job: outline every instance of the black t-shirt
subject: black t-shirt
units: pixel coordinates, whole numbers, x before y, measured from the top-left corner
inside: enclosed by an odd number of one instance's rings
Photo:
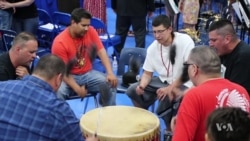
[[[18,77],[17,76],[15,72],[15,69],[11,62],[9,55],[9,53],[4,53],[0,55],[0,81],[13,80],[14,80]]]
[[[225,78],[242,86],[247,90],[250,95],[250,46],[244,42],[242,40],[231,53],[227,55],[221,57],[222,64],[226,67],[225,76]]]
[[[18,7],[16,8],[16,12],[14,13],[14,17],[20,19],[26,19],[38,17],[37,7],[36,6],[34,1],[31,5],[24,7]],[[17,0],[14,2],[19,2],[24,0]]]

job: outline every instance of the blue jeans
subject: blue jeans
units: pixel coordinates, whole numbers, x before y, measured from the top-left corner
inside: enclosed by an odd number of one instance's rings
[[[39,20],[38,17],[34,17],[36,18],[22,19],[13,18],[13,30],[17,32],[18,35],[19,33],[24,31],[27,32],[31,33],[35,35],[37,35],[38,24]]]
[[[95,92],[100,92],[100,86],[105,86],[105,88],[103,89],[107,90],[107,92],[101,93],[100,98],[101,105],[106,106],[112,105],[116,105],[116,100],[115,102],[116,94],[117,93],[114,93],[113,89],[111,89],[109,85],[106,81],[106,78],[104,74],[100,72],[95,70],[93,70],[81,75],[73,75],[74,78],[78,85],[82,86],[83,85],[87,86],[87,89],[88,93]],[[58,98],[66,100],[69,95],[70,95],[75,92],[65,83],[63,81],[60,87],[57,92],[57,94]]]
[[[12,13],[7,11],[3,10],[0,9],[0,29],[7,30],[11,29],[12,19]],[[5,51],[4,45],[2,39],[1,35],[0,38],[0,53],[3,51]]]
[[[0,9],[0,29],[4,29],[7,30],[11,29],[12,21],[12,13],[10,12],[5,11]]]

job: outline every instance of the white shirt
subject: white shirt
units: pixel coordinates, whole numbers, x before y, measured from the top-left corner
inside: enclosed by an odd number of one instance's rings
[[[176,49],[175,64],[172,65],[169,58],[169,54],[170,46],[165,46],[161,44],[156,40],[148,47],[147,52],[146,58],[143,67],[143,69],[150,72],[154,72],[158,73],[160,80],[163,82],[167,81],[170,84],[174,81],[179,78],[182,73],[183,67],[183,63],[187,61],[190,52],[195,46],[194,42],[189,35],[181,33],[175,32],[175,36],[172,45],[176,45]]]

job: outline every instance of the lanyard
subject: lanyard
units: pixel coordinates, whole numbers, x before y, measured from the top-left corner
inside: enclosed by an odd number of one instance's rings
[[[167,72],[167,77],[169,77],[170,69],[170,60],[168,60],[168,65],[167,67],[163,59],[162,45],[161,44],[161,49],[160,50],[161,54],[161,58],[163,65]],[[173,72],[173,68],[172,66],[172,70]],[[170,45],[170,47],[171,47],[171,46]]]

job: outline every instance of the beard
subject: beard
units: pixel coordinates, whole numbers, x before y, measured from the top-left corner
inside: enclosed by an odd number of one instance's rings
[[[79,31],[75,34],[76,38],[81,38],[85,35],[87,31]]]

